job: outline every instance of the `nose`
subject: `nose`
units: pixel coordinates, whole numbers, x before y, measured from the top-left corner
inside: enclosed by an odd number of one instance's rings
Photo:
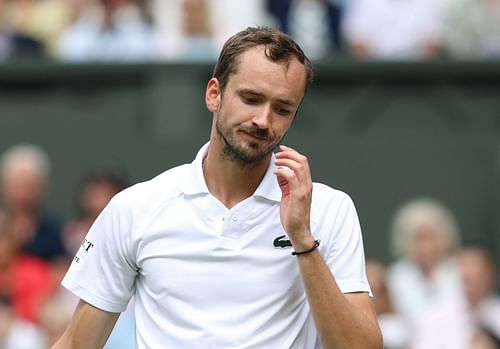
[[[262,107],[257,110],[252,119],[252,122],[254,126],[259,128],[260,129],[267,129],[270,127],[271,107],[267,105],[263,105]]]

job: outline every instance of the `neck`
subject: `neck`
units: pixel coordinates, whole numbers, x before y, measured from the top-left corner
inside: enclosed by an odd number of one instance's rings
[[[207,155],[203,163],[203,172],[209,192],[213,195],[228,208],[230,208],[249,197],[254,193],[262,180],[267,170],[271,158],[271,154],[260,162],[256,164],[246,165],[233,161],[229,160],[223,155],[219,145],[215,142],[211,142]]]

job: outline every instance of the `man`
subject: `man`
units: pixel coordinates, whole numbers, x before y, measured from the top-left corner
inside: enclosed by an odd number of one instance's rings
[[[54,264],[59,264],[64,257],[64,250],[61,237],[60,226],[54,218],[43,210],[43,199],[48,187],[50,176],[50,159],[46,152],[37,145],[20,143],[10,147],[0,155],[0,210],[4,211],[7,229],[17,238],[17,243],[26,254],[43,259]]]
[[[282,146],[276,155],[272,154],[291,125],[312,77],[312,66],[302,51],[288,36],[268,28],[248,28],[229,39],[223,48],[212,79],[208,82],[205,99],[208,110],[214,114],[210,142],[201,149],[193,163],[174,168],[149,181],[132,187],[117,195],[104,210],[86,237],[63,283],[82,299],[66,332],[53,348],[102,348],[120,312],[124,310],[131,296],[135,296],[137,348],[313,348],[318,347],[344,349],[380,349],[382,345],[365,274],[362,241],[356,211],[347,195],[323,185],[312,183],[307,158],[291,148]]]

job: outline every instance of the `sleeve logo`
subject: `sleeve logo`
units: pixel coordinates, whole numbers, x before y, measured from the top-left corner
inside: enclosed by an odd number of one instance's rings
[[[81,258],[78,254],[79,253],[85,252],[87,253],[96,245],[89,240],[85,238],[82,242],[80,250],[78,252],[75,256],[73,260],[76,264],[77,263],[79,262]]]

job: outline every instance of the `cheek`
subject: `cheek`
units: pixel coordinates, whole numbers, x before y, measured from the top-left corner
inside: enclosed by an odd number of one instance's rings
[[[280,117],[273,122],[272,126],[276,134],[282,137],[286,134],[290,127],[293,119],[289,119],[282,117]]]
[[[240,123],[241,115],[244,115],[248,112],[244,108],[239,106],[232,103],[225,102],[221,104],[217,113],[217,118],[219,123],[227,126],[234,125]]]

